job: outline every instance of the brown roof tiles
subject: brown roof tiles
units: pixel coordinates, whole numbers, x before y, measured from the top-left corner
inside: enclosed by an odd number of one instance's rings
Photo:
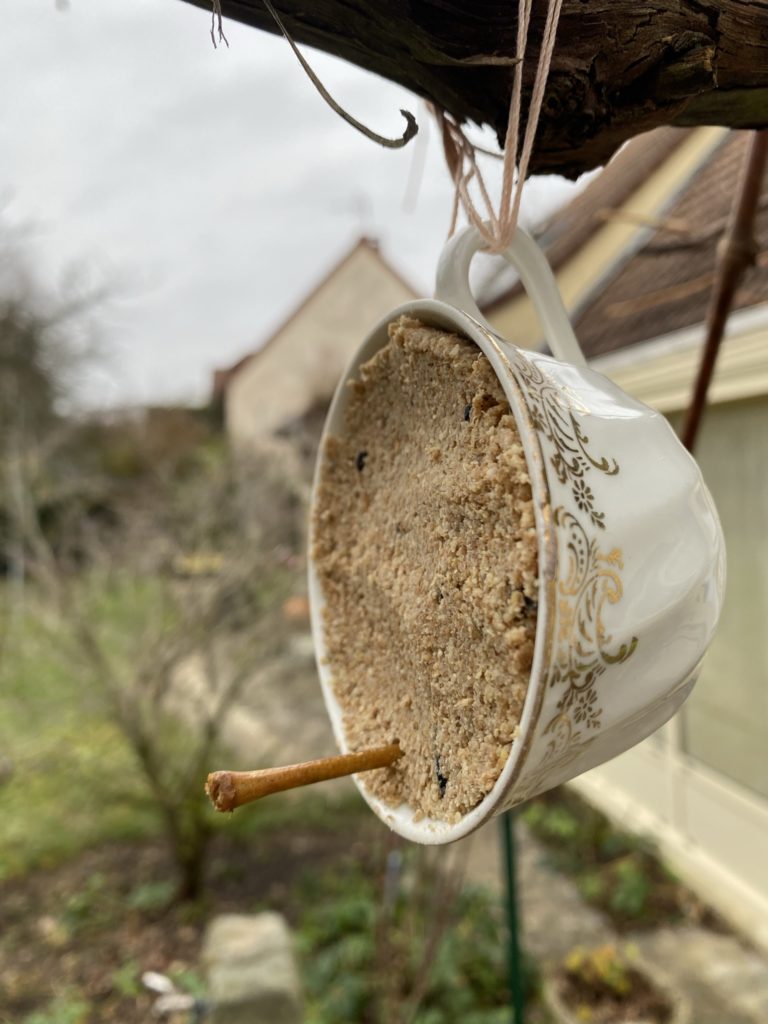
[[[595,178],[566,206],[559,210],[535,232],[537,239],[544,249],[552,267],[556,270],[577,254],[579,250],[604,223],[606,214],[623,204],[689,135],[690,129],[663,127],[637,137],[624,146]],[[493,293],[484,303],[482,294],[478,297],[484,313],[489,314],[513,297],[521,288],[511,267],[502,275],[510,278],[510,284],[501,290],[496,279],[493,283]]]
[[[749,132],[732,132],[692,178],[688,186],[661,219],[661,226],[646,239],[645,243],[576,316],[574,327],[587,357],[603,355],[704,321],[714,275],[717,245],[727,220],[748,140]],[[744,276],[735,298],[734,310],[768,300],[768,173],[764,182],[764,195],[756,226],[758,261]]]

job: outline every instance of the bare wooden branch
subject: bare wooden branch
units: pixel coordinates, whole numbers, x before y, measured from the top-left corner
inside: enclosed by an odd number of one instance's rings
[[[561,173],[571,177],[605,162],[625,139],[662,124],[720,124],[741,128],[768,128],[768,0],[619,0],[564,0],[552,70],[548,83],[531,171]],[[460,123],[471,121],[492,126],[503,143],[513,71],[507,62],[515,53],[517,4],[483,0],[447,5],[441,0],[389,0],[385,5],[373,0],[316,0],[311,4],[278,0],[279,15],[294,40],[334,54],[399,83],[453,115]],[[261,0],[220,0],[224,16],[274,33],[278,29]],[[530,34],[535,53],[540,43],[546,5],[536,5]],[[527,109],[536,60],[525,63],[523,109]],[[184,0],[210,11],[211,0]]]

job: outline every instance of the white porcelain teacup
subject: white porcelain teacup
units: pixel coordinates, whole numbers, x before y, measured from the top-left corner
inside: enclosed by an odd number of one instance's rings
[[[381,321],[358,350],[336,393],[323,436],[341,434],[348,389],[345,382],[387,342],[387,325],[403,313],[469,338],[487,356],[502,385],[519,430],[532,482],[539,547],[539,607],[533,663],[517,739],[497,782],[483,800],[456,823],[420,817],[411,806],[390,807],[367,791],[364,775],[355,779],[364,797],[382,820],[406,838],[429,845],[451,842],[468,834],[494,815],[618,755],[656,730],[679,708],[693,686],[719,617],[724,592],[725,550],[716,510],[699,470],[662,415],[625,394],[608,379],[586,367],[546,259],[534,241],[520,229],[505,257],[515,266],[543,324],[545,338],[556,358],[520,349],[498,336],[478,311],[469,287],[469,263],[484,243],[471,227],[447,243],[439,264],[435,299],[405,303]],[[335,697],[325,653],[322,592],[310,557],[309,580],[313,635],[323,695],[338,744],[347,749],[341,710]],[[316,485],[325,449],[321,444]]]

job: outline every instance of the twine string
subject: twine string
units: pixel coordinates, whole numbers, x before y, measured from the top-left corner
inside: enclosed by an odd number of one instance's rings
[[[519,145],[523,75],[533,0],[518,0],[517,50],[504,147],[502,184],[498,210],[494,207],[477,161],[478,147],[474,146],[455,119],[441,108],[433,108],[441,131],[447,166],[454,183],[454,198],[449,235],[455,232],[460,208],[483,238],[489,252],[499,254],[510,246],[518,223],[523,186],[526,180],[554,50],[562,0],[548,0],[547,13],[528,111],[526,126],[521,151]],[[478,197],[472,195],[473,183]]]
[[[498,209],[494,206],[477,160],[477,154],[489,152],[469,141],[458,121],[439,106],[432,106],[442,137],[445,159],[455,187],[448,236],[455,232],[461,208],[486,243],[487,250],[496,254],[504,252],[510,245],[518,223],[523,187],[526,180],[554,50],[563,0],[547,0],[547,11],[530,100],[522,148],[519,144],[524,66],[533,4],[533,0],[519,0],[516,42],[517,53],[511,57],[483,55],[466,59],[457,63],[506,65],[514,68],[504,145],[502,183]],[[290,46],[305,72],[326,103],[349,124],[373,141],[387,148],[402,148],[419,132],[416,120],[408,110],[400,110],[407,124],[401,137],[387,138],[371,130],[346,111],[334,100],[300,51],[270,0],[261,0]],[[211,36],[215,47],[221,41],[229,45],[223,30],[221,0],[212,0]]]

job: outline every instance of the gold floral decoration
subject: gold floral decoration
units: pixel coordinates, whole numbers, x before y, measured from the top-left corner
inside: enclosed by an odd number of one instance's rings
[[[573,513],[559,506],[554,512],[554,522],[565,531],[567,562],[558,585],[559,605],[559,625],[556,650],[548,683],[550,687],[563,686],[564,691],[557,705],[559,714],[569,713],[576,725],[590,730],[599,728],[601,713],[595,684],[608,666],[624,662],[632,655],[637,645],[637,636],[616,646],[603,621],[603,612],[606,604],[617,604],[624,594],[620,575],[623,565],[620,549],[601,551],[595,537],[591,538]]]
[[[588,449],[589,441],[573,411],[573,403],[568,403],[563,387],[548,378],[532,360],[518,359],[515,366],[527,386],[530,413],[534,428],[548,440],[554,450],[549,459],[561,484],[570,483],[574,499],[578,508],[590,517],[591,522],[600,529],[605,527],[605,514],[595,508],[595,494],[583,478],[593,469],[610,476],[617,475],[620,465],[614,460],[593,456]]]
[[[596,508],[596,497],[587,477],[592,470],[614,477],[620,472],[617,460],[594,456],[576,413],[581,400],[547,376],[531,358],[521,355],[514,359],[514,370],[526,392],[532,424],[541,437],[543,450],[549,449],[549,461],[560,483],[570,487],[575,508],[571,511],[561,505],[552,512],[559,538],[559,567],[557,585],[557,624],[546,687],[560,689],[555,711],[542,731],[547,746],[536,768],[525,780],[515,803],[545,789],[555,776],[567,777],[569,765],[583,757],[595,741],[603,720],[598,684],[606,670],[631,658],[639,642],[635,635],[625,642],[617,642],[606,629],[603,615],[607,605],[616,605],[623,597],[623,560],[620,548],[602,549],[589,527],[606,528],[606,513]]]
[[[529,354],[509,349],[503,341],[478,324],[509,366],[525,394],[532,425],[541,438],[543,451],[561,484],[570,487],[575,509],[571,511],[560,505],[552,512],[558,535],[557,624],[545,688],[562,690],[552,714],[541,733],[547,745],[527,772],[525,768],[508,806],[521,802],[571,775],[570,766],[583,758],[598,737],[603,715],[597,683],[610,667],[627,661],[637,649],[638,637],[619,643],[607,632],[603,617],[605,606],[617,604],[623,597],[621,549],[601,550],[596,535],[590,535],[588,527],[606,528],[606,513],[596,507],[596,497],[587,477],[593,470],[612,478],[619,474],[618,461],[590,453],[588,435],[584,433],[578,412],[589,414],[579,395],[550,377]]]

